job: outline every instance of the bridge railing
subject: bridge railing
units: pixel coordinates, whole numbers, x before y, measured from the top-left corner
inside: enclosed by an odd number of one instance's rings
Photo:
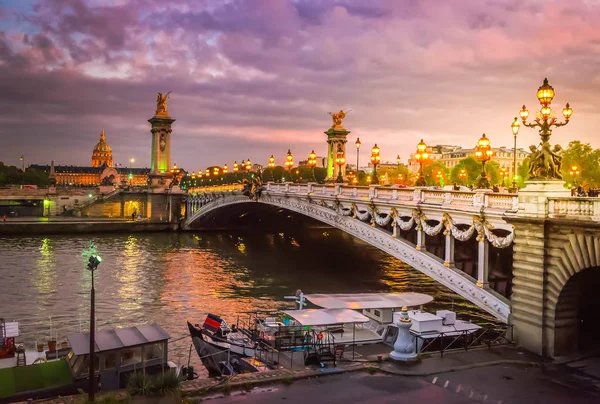
[[[411,204],[421,204],[439,206],[450,206],[460,208],[482,208],[501,211],[516,211],[518,207],[518,194],[496,193],[487,190],[465,191],[443,190],[420,188],[394,188],[374,185],[368,186],[355,186],[339,184],[299,184],[287,183],[283,184],[267,183],[267,192],[278,193],[289,193],[299,195],[312,195],[364,200],[399,201]]]
[[[568,218],[586,220],[600,221],[600,198],[588,197],[551,197],[548,201],[548,212],[550,217],[555,218]]]

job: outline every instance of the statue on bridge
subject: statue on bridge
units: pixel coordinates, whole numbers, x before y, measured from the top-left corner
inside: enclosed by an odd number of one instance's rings
[[[157,96],[157,104],[156,115],[168,116],[167,103],[169,95],[171,92],[170,90],[168,93],[163,96],[163,94],[159,92]]]
[[[244,187],[242,193],[255,201],[258,201],[262,194],[263,183],[262,178],[262,173],[260,169],[252,175],[250,179],[244,179],[243,183]]]
[[[333,123],[332,128],[337,129],[344,129],[342,125],[342,122],[346,115],[350,110],[345,112],[341,109],[338,113],[335,113],[329,112],[330,116],[331,115]]]
[[[552,148],[549,142],[543,142],[538,150],[537,146],[531,145],[530,148],[531,153],[530,156],[529,170],[528,172],[531,179],[562,179],[561,167],[562,165],[562,148],[559,144]]]

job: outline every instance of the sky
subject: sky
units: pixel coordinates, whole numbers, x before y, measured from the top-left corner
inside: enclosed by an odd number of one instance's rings
[[[0,161],[19,166],[19,156],[24,155],[26,164],[90,165],[92,150],[103,127],[116,162],[126,163],[133,157],[141,168],[150,166],[151,133],[148,121],[155,113],[157,92],[172,92],[167,108],[174,120],[171,144],[173,161],[188,171],[250,158],[253,162],[266,164],[271,153],[280,165],[290,148],[296,161],[305,159],[313,148],[318,155],[326,155],[326,131],[332,124],[328,111],[350,110],[343,124],[350,131],[348,161],[355,162],[355,137],[361,137],[361,165],[369,158],[372,145],[378,143],[383,161],[406,160],[422,137],[427,144],[451,144],[472,148],[484,132],[494,147],[513,146],[510,124],[524,103],[533,115],[540,107],[535,93],[546,76],[557,93],[552,105],[559,113],[568,101],[574,110],[569,126],[555,129],[550,142],[565,145],[576,138],[600,148],[597,107],[600,87],[600,0],[466,0],[446,1],[424,0],[103,0],[0,0]],[[540,142],[536,130],[522,127],[518,139],[519,148]]]

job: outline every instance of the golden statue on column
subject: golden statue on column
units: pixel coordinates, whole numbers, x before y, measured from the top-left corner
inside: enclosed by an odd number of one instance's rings
[[[333,129],[340,130],[344,130],[344,127],[342,126],[342,122],[346,115],[346,114],[351,111],[344,112],[343,110],[341,110],[337,113],[335,113],[329,112],[332,118],[333,124],[331,128]]]
[[[156,116],[168,116],[167,103],[169,95],[172,91],[169,92],[163,96],[163,94],[159,92],[157,96],[157,103]]]

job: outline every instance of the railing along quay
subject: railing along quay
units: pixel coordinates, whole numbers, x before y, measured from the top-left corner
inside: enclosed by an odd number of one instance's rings
[[[337,184],[319,184],[267,183],[266,192],[275,194],[280,193],[294,195],[309,195],[342,199],[355,199],[359,201],[398,202],[403,204],[426,205],[451,208],[462,208],[487,209],[499,211],[516,212],[518,208],[518,194],[495,193],[488,190],[462,191],[430,189],[422,188],[395,188],[383,186],[352,186]]]

